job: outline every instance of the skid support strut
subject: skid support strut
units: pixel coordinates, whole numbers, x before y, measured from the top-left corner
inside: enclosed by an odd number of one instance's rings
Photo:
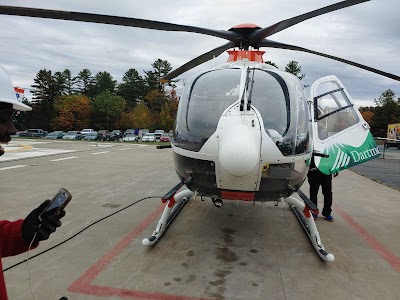
[[[181,209],[188,201],[194,193],[189,190],[184,190],[178,193],[175,193],[185,184],[182,182],[176,186],[162,198],[162,202],[167,204],[166,205],[159,221],[155,230],[151,236],[142,240],[142,245],[150,246],[157,242],[163,234],[167,228],[174,219]]]
[[[324,261],[334,261],[334,255],[326,251],[322,243],[313,217],[311,212],[318,213],[318,209],[314,205],[309,203],[309,202],[313,203],[299,190],[297,191],[301,198],[306,197],[305,202],[303,202],[291,196],[284,199],[290,206],[304,229],[317,253]]]

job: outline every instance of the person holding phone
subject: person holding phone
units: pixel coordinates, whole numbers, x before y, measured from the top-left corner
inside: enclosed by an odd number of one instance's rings
[[[51,233],[55,232],[56,228],[61,226],[60,219],[65,215],[65,211],[61,210],[56,214],[42,214],[51,202],[50,200],[46,200],[38,207],[31,212],[26,218],[12,222],[6,220],[0,221],[0,300],[8,299],[6,289],[1,258],[16,255],[28,251],[29,247],[32,249],[37,247],[40,241],[48,239]],[[0,65],[0,157],[5,152],[1,144],[8,143],[11,139],[11,135],[16,134],[16,129],[13,124],[11,118],[14,110],[26,111],[30,111],[32,108],[18,101],[16,97],[12,83],[4,69]]]

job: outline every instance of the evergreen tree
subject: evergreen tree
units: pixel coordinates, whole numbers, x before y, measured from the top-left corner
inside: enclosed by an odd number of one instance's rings
[[[371,127],[371,131],[373,135],[382,137],[386,136],[387,125],[393,123],[400,123],[400,97],[396,101],[395,93],[389,89],[383,92],[379,98],[374,100],[377,106],[375,109],[374,115],[372,118]]]
[[[123,97],[127,102],[127,109],[131,109],[135,107],[136,103],[143,100],[145,95],[145,86],[143,78],[139,74],[136,69],[129,69],[124,75],[122,79],[123,82],[119,85],[117,90],[117,94]]]
[[[270,61],[266,61],[265,64],[268,64],[277,68],[278,70],[279,68],[278,67],[274,62]]]
[[[92,75],[91,71],[87,69],[84,69],[78,73],[78,76],[77,76],[75,81],[76,91],[77,92],[84,95],[89,95],[89,90],[91,86],[92,86],[94,81],[94,77]]]
[[[69,69],[65,69],[62,73],[64,77],[65,81],[65,91],[67,95],[72,95],[76,93],[76,89],[75,84],[76,86],[77,77],[72,77],[71,72]]]
[[[98,72],[95,77],[94,79],[94,83],[89,89],[89,96],[90,98],[94,98],[99,95],[106,91],[107,91],[111,94],[115,94],[116,87],[117,85],[117,81],[113,79],[112,75],[106,71],[102,72]]]
[[[296,76],[301,80],[305,77],[305,74],[301,74],[301,66],[299,66],[297,61],[291,61],[286,65],[285,70],[285,71],[290,73]]]
[[[30,119],[30,127],[34,127],[41,128],[45,130],[51,129],[49,122],[53,117],[54,108],[53,107],[54,102],[61,93],[62,86],[59,81],[60,77],[53,76],[50,70],[43,69],[37,73],[32,86],[33,102],[35,109],[31,114]]]
[[[171,64],[166,60],[157,59],[152,65],[153,69],[152,71],[144,71],[146,75],[145,74],[145,79],[147,86],[147,92],[153,91],[153,90],[157,89],[160,91],[164,91],[165,89],[165,84],[164,84],[160,82],[161,78],[169,73],[172,69]],[[177,81],[172,81],[168,83],[168,85],[174,87],[174,82],[176,82]]]

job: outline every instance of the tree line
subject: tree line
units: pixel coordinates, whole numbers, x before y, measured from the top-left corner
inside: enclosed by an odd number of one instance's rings
[[[32,101],[28,103],[26,97],[23,102],[33,107],[33,111],[26,113],[20,112],[14,120],[18,129],[35,128],[41,128],[48,131],[57,130],[79,130],[83,128],[108,129],[148,128],[152,130],[159,129],[169,130],[173,128],[178,102],[174,82],[168,83],[168,87],[164,84],[160,83],[160,79],[172,70],[170,63],[165,60],[158,59],[151,65],[152,69],[144,72],[142,77],[137,70],[133,68],[129,69],[122,77],[122,82],[118,83],[109,72],[105,71],[93,75],[89,69],[83,69],[74,77],[69,69],[59,72],[43,69],[37,72],[33,85],[31,85]]]
[[[152,70],[145,71],[142,77],[137,70],[133,68],[129,69],[122,77],[122,82],[118,83],[107,70],[93,75],[89,69],[83,69],[74,77],[69,69],[59,72],[43,69],[38,72],[32,86],[33,101],[28,103],[26,99],[22,101],[34,108],[31,112],[27,113],[20,112],[14,119],[17,129],[36,128],[41,128],[48,131],[55,130],[79,130],[83,128],[108,129],[148,128],[152,130],[159,129],[169,130],[173,128],[179,99],[176,92],[174,81],[168,83],[168,87],[160,82],[161,78],[172,70],[170,62],[158,58],[152,65]],[[360,107],[360,112],[371,127],[371,131],[374,136],[385,136],[388,123],[400,123],[400,100],[391,89],[387,89],[375,102],[376,106]],[[289,61],[283,70],[296,75],[301,81],[305,77],[297,61]],[[274,62],[266,60],[266,63],[278,68]]]
[[[393,123],[400,123],[400,97],[396,98],[395,94],[390,88],[382,93],[378,99],[374,99],[376,106],[362,107],[358,108],[366,122],[370,125],[370,129],[373,136],[380,137],[386,137],[387,125]]]

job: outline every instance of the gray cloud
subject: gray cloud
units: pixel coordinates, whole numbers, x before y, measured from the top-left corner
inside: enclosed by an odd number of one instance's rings
[[[45,68],[54,71],[61,71],[67,68],[76,74],[85,67],[94,72],[108,70],[119,82],[128,68],[135,68],[140,72],[151,69],[151,63],[160,58],[170,61],[174,68],[211,49],[223,44],[224,40],[196,34],[155,31],[136,28],[129,28],[106,25],[5,16],[0,16],[0,38],[3,45],[0,49],[0,62],[8,71],[16,85],[30,87],[38,70]],[[397,21],[400,4],[395,0],[381,0],[368,2],[315,18],[294,26],[271,37],[274,40],[299,46],[345,58],[395,74],[400,74],[400,28]],[[167,2],[160,0],[146,1],[131,1],[125,0],[103,1],[86,0],[77,1],[51,0],[32,1],[14,0],[0,0],[1,5],[35,6],[42,8],[87,12],[140,18],[217,29],[227,29],[241,23],[251,22],[264,27],[288,18],[338,2],[310,0],[300,3],[287,0],[255,1],[247,2],[234,0],[229,2],[220,0]],[[371,105],[374,98],[378,98],[383,91],[390,88],[400,97],[400,83],[341,63],[303,53],[273,49],[266,49],[265,60],[273,60],[281,69],[291,60],[297,60],[306,76],[303,82],[310,84],[321,76],[334,74],[342,81],[359,105]],[[205,69],[224,62],[227,58],[227,53],[188,72],[184,76],[188,76],[201,69]]]

